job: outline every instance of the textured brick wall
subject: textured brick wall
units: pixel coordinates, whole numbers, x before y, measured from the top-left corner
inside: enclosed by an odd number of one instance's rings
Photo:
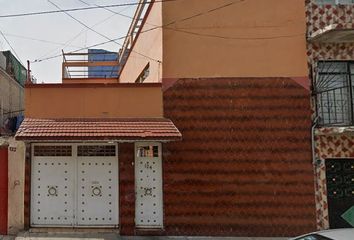
[[[119,146],[119,194],[120,202],[119,206],[120,222],[120,235],[134,235],[135,227],[134,216],[135,218],[135,198],[134,175],[134,165],[131,163],[134,163],[134,143],[120,143]]]
[[[164,106],[165,116],[173,121],[183,134],[183,141],[164,144],[164,195],[165,229],[167,235],[222,235],[245,236],[291,236],[314,230],[315,226],[314,176],[311,161],[310,122],[310,102],[309,93],[290,79],[284,78],[272,79],[181,79],[164,93]]]

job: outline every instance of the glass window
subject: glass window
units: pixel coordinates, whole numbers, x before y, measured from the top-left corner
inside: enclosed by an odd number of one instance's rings
[[[137,149],[137,157],[159,157],[159,151],[158,146],[152,145],[148,145],[150,146],[139,146]]]

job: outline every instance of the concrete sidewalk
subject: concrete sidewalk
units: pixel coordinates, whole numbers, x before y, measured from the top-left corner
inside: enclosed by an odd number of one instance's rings
[[[158,236],[154,237],[154,236],[149,237],[133,236],[120,236],[116,233],[35,233],[25,232],[19,234],[16,238],[0,239],[1,240],[168,240],[166,239],[175,240],[285,240],[288,238],[260,238],[238,237],[198,237],[176,236]]]

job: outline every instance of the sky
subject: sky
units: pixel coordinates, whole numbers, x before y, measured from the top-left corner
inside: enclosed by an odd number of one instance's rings
[[[37,83],[57,83],[61,82],[61,70],[62,56],[47,60],[37,61],[45,58],[55,56],[62,53],[62,51],[67,52],[99,43],[106,42],[107,39],[89,30],[68,16],[64,13],[57,13],[53,14],[8,18],[0,18],[0,28],[22,62],[27,65],[27,59],[32,62],[30,67],[33,76],[37,79]],[[131,22],[130,18],[121,16],[110,12],[104,9],[96,9],[91,10],[68,12],[73,16],[94,29],[112,39],[118,38],[126,35]],[[10,14],[56,10],[59,10],[47,0],[0,0],[0,15],[6,15]],[[92,5],[105,5],[129,3],[135,3],[139,0],[50,0],[62,9],[88,7],[85,3]],[[109,8],[113,10],[129,16],[133,16],[137,5]],[[115,43],[109,43],[95,48],[104,49],[117,52],[121,46]],[[0,51],[10,50],[9,46],[3,37],[0,34]],[[117,42],[123,43],[124,39]]]

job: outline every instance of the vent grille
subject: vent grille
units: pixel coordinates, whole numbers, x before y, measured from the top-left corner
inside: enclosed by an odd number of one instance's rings
[[[57,146],[44,145],[40,146],[34,146],[34,156],[72,156],[72,146]]]
[[[78,156],[116,156],[116,146],[114,145],[80,145],[82,146],[78,146]]]

